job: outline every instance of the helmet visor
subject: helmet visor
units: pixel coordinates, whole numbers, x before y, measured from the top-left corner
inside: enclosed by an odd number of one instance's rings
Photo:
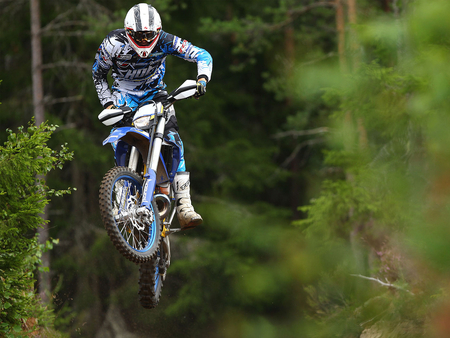
[[[150,46],[151,44],[157,37],[160,31],[160,28],[156,31],[135,31],[131,29],[127,29],[127,32],[135,42],[139,45],[144,47],[146,46]]]

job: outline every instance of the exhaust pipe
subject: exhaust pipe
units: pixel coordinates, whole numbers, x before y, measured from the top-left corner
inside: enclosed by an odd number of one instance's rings
[[[168,196],[164,194],[156,194],[154,197],[155,202],[156,202],[160,219],[162,220],[166,218],[170,211],[170,208],[171,202]]]

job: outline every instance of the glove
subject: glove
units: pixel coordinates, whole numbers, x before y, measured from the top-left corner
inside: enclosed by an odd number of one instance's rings
[[[195,92],[194,96],[197,100],[200,96],[203,96],[206,92],[206,81],[202,79],[202,80],[197,81],[196,86],[197,86],[196,90],[196,94]]]

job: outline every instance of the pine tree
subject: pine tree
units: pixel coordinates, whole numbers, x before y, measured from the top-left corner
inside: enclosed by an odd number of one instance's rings
[[[39,297],[35,294],[34,287],[36,280],[34,273],[37,265],[41,263],[42,253],[51,248],[54,242],[49,240],[44,244],[39,244],[35,231],[40,227],[43,221],[40,216],[49,200],[49,196],[60,196],[71,191],[69,189],[56,191],[49,188],[41,177],[52,170],[62,167],[64,162],[72,159],[72,153],[63,145],[59,151],[52,150],[46,145],[56,127],[44,123],[37,127],[31,124],[25,129],[20,127],[18,133],[8,130],[8,140],[0,149],[0,227],[0,336],[10,337],[14,336],[14,332],[41,330],[51,328],[52,315],[50,310],[41,305]]]

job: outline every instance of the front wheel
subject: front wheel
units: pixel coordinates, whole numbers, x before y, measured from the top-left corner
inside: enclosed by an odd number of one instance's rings
[[[114,167],[105,175],[100,188],[100,211],[104,225],[111,240],[118,251],[125,257],[131,261],[138,264],[144,263],[156,257],[157,252],[161,241],[161,227],[159,218],[157,213],[155,213],[156,205],[153,201],[150,216],[138,214],[137,210],[140,206],[143,193],[142,189],[143,185],[143,181],[141,177],[132,170],[125,167]]]

